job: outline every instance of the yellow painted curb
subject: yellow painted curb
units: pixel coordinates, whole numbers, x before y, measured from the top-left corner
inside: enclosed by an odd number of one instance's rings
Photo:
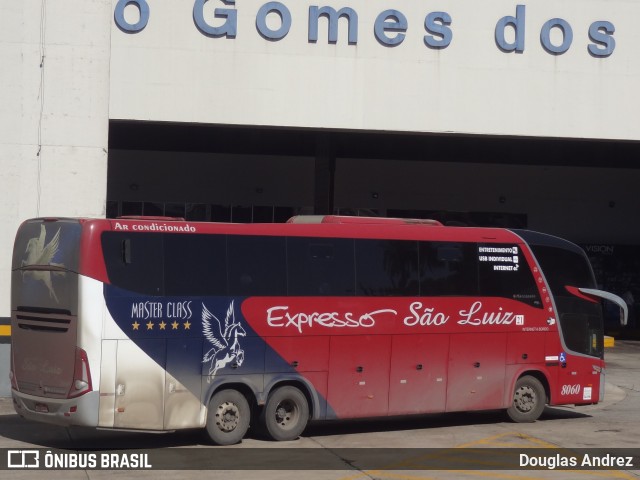
[[[605,336],[604,339],[604,347],[606,348],[610,347],[614,347],[614,345],[615,341],[613,337],[607,336]]]

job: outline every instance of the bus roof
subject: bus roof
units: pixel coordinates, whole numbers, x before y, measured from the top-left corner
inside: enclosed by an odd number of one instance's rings
[[[235,223],[193,222],[175,218],[155,217],[138,217],[107,219],[75,218],[63,218],[31,219],[24,223],[39,222],[53,223],[62,222],[77,222],[82,226],[84,243],[100,236],[101,232],[110,231],[135,233],[218,234],[240,235],[330,237],[413,240],[522,244],[528,243],[527,238],[523,239],[517,232],[501,228],[443,226],[440,222],[433,220],[370,217],[352,217],[329,215],[325,216],[295,216],[286,223]]]
[[[94,220],[102,224],[96,230],[107,230],[129,232],[182,233],[279,236],[303,236],[414,240],[501,243],[524,243],[520,237],[507,229],[475,227],[456,227],[444,226],[439,222],[431,220],[366,217],[330,216],[295,216],[286,223],[226,223],[165,220],[141,217],[129,219]]]

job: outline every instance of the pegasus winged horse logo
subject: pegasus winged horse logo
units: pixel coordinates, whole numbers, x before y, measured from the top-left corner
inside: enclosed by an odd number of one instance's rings
[[[214,346],[204,355],[202,363],[211,362],[209,373],[210,376],[215,376],[218,370],[224,367],[229,363],[234,360],[238,366],[242,365],[244,358],[244,351],[241,347],[238,338],[246,336],[246,332],[240,323],[235,321],[234,301],[232,301],[229,306],[223,326],[218,318],[211,313],[203,303],[202,318],[203,333],[207,340]],[[214,324],[216,328],[212,327],[212,323]]]
[[[22,261],[22,266],[51,266],[62,267],[65,265],[51,262],[58,251],[60,240],[60,228],[55,234],[48,244],[45,245],[46,241],[46,230],[44,225],[40,225],[40,236],[32,238],[28,241],[25,253],[26,259]],[[31,270],[29,271],[23,271],[23,276],[30,275],[36,280],[40,280],[45,284],[49,291],[49,296],[54,299],[57,303],[59,302],[54,290],[52,282],[52,275],[64,275],[64,272],[58,272],[47,270]]]

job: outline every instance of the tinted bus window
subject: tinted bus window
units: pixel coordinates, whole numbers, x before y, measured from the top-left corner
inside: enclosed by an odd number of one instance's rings
[[[138,233],[104,232],[102,236],[102,246],[109,280],[113,285],[126,290],[149,295],[163,295],[163,243],[161,235],[152,233]]]
[[[354,240],[350,239],[318,238],[309,238],[289,237],[287,243],[288,294],[300,296],[350,296],[355,294]]]
[[[419,252],[420,260],[420,294],[424,296],[472,296],[477,295],[478,291],[477,257],[476,244],[466,243],[438,242],[420,242]]]
[[[492,297],[502,297],[520,301],[529,305],[542,308],[542,304],[535,280],[520,247],[515,245],[478,244],[478,256],[480,295]]]
[[[246,236],[228,235],[227,240],[227,247],[229,294],[241,296],[263,295],[282,296],[286,295],[286,249],[284,237],[256,236]]]
[[[165,295],[189,295],[193,296],[208,295],[218,296],[227,294],[226,239],[225,235],[193,235],[165,234],[165,256],[164,263]]]
[[[419,296],[418,263],[418,247],[417,242],[411,241],[389,240],[355,240],[356,262],[356,283],[357,287],[356,294],[366,296]]]

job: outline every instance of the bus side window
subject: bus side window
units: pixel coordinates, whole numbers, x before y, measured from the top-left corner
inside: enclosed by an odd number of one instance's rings
[[[111,284],[119,288],[148,295],[164,295],[163,280],[163,241],[162,236],[155,233],[139,233],[105,232],[102,235],[102,245],[108,277]]]
[[[475,296],[478,292],[477,265],[477,256],[475,252],[475,244],[467,243],[443,242],[420,242],[420,295],[425,296]]]
[[[165,254],[164,262],[165,294],[170,296],[177,295],[205,295],[222,296],[227,294],[226,235],[186,234],[165,234]]]
[[[479,252],[482,247],[490,247],[507,248],[513,252],[507,254],[501,253],[495,255],[500,260],[480,261],[479,265],[480,295],[485,296],[506,298],[519,301],[535,307],[542,308],[542,304],[536,282],[525,258],[522,254],[522,247],[511,245],[497,245],[493,244],[487,245],[479,244]]]
[[[419,292],[418,269],[418,246],[416,241],[392,240],[371,240],[359,239],[355,241],[357,295],[370,296],[417,296]]]
[[[288,294],[296,296],[354,296],[355,286],[354,250],[353,239],[327,238],[288,237],[287,242],[287,262]]]
[[[449,245],[438,246],[436,251],[437,257],[437,262],[442,263],[447,263],[451,262],[460,264],[463,260],[463,254],[461,246]]]
[[[284,237],[266,236],[227,235],[227,251],[229,296],[286,296],[286,246]]]

